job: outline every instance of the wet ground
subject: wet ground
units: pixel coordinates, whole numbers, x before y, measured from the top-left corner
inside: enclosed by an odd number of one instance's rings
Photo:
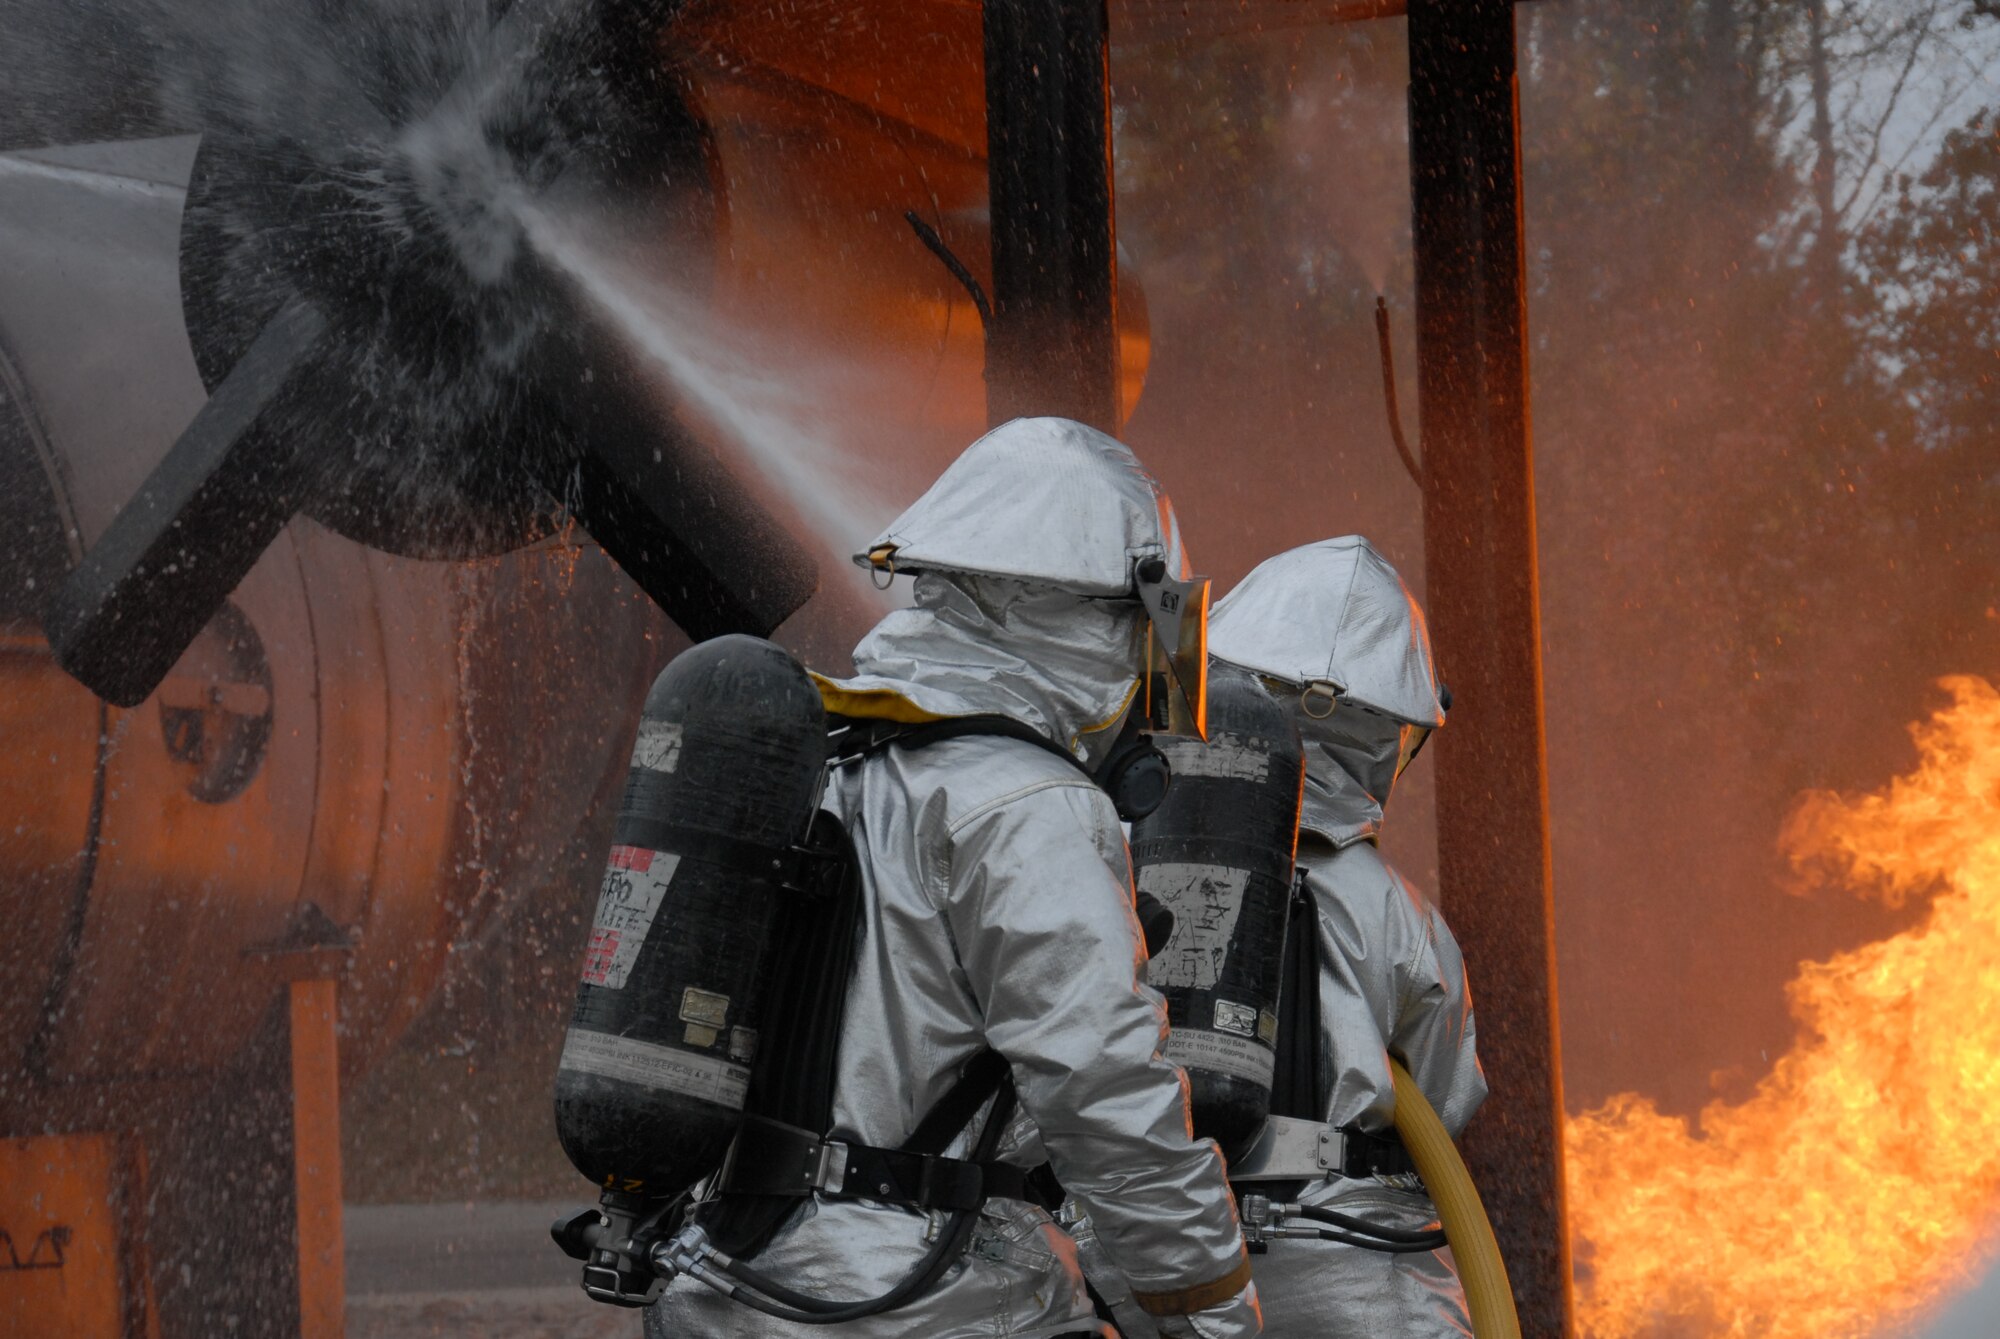
[[[581,1201],[489,1201],[476,1204],[352,1205],[346,1207],[348,1303],[346,1339],[640,1339],[639,1313],[590,1302],[577,1287],[575,1264],[557,1251],[546,1233],[555,1216],[584,1206]],[[2000,1332],[2000,1269],[1994,1269],[1977,1285],[1915,1331],[1926,1339],[1989,1339]]]
[[[348,1300],[347,1339],[429,1339],[434,1335],[461,1339],[639,1339],[639,1313],[590,1302],[577,1287],[575,1263],[560,1254],[549,1239],[548,1226],[558,1213],[584,1207],[578,1203],[496,1202],[461,1204],[348,1206],[346,1211]]]
[[[637,1339],[641,1331],[637,1313],[592,1304],[577,1290],[505,1289],[481,1294],[388,1294],[349,1298],[346,1339],[430,1339],[434,1336],[452,1336],[456,1339]]]

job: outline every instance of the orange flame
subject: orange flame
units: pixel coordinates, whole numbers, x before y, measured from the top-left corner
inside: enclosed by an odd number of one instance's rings
[[[1584,1332],[1602,1339],[1675,1335],[1770,1337],[1863,1335],[1911,1320],[1981,1264],[1981,1244],[2000,1215],[2000,692],[1982,678],[1943,679],[1954,702],[1911,730],[1923,756],[1915,770],[1878,792],[1852,798],[1808,792],[1787,820],[1780,842],[1797,870],[1897,906],[1913,895],[1932,894],[1925,920],[1903,933],[1800,968],[1787,990],[1800,1038],[1744,1103],[1708,1105],[1693,1128],[1632,1093],[1568,1122],[1569,1194],[1579,1262],[1579,1317]]]

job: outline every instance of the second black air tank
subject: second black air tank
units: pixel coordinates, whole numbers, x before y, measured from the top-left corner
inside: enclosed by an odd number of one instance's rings
[[[1210,673],[1207,741],[1162,737],[1157,742],[1172,768],[1172,783],[1161,806],[1131,828],[1135,886],[1171,911],[1175,920],[1170,938],[1148,965],[1147,980],[1166,997],[1171,1031],[1164,1053],[1189,1075],[1194,1131],[1234,1153],[1258,1133],[1270,1111],[1277,1015],[1304,768],[1303,750],[1289,712],[1249,673],[1217,664]]]

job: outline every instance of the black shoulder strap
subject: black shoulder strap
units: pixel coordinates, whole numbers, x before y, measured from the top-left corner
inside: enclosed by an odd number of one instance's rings
[[[981,1107],[1011,1081],[1011,1070],[1007,1060],[996,1051],[987,1048],[974,1056],[951,1087],[935,1103],[900,1147],[902,1151],[936,1155],[969,1126]],[[1005,1119],[997,1109],[994,1115]]]
[[[1324,1100],[1318,1070],[1320,1021],[1319,978],[1319,946],[1317,910],[1302,867],[1296,873],[1281,979],[1276,1061],[1270,1110],[1272,1114],[1312,1120],[1324,1120]]]
[[[832,877],[825,896],[788,898],[773,928],[773,948],[757,1052],[745,1106],[746,1115],[820,1133],[830,1123],[836,1077],[839,1038],[862,918],[860,878],[848,833],[831,812],[817,811],[805,845],[824,853]],[[703,1221],[722,1250],[746,1258],[755,1254],[797,1203],[792,1195],[728,1195],[704,1207]]]

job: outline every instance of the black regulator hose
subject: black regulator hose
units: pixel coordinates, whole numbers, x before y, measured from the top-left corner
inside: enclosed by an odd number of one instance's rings
[[[978,1218],[976,1209],[953,1212],[947,1229],[907,1278],[888,1293],[865,1301],[837,1303],[804,1295],[735,1260],[719,1266],[723,1273],[745,1285],[730,1289],[729,1298],[775,1318],[802,1324],[830,1324],[864,1318],[896,1309],[930,1287],[962,1250]]]
[[[1401,1243],[1357,1237],[1332,1229],[1320,1229],[1317,1234],[1319,1239],[1343,1244],[1378,1253],[1397,1255],[1427,1253],[1445,1245],[1441,1238],[1435,1245],[1414,1243]]]
[[[1299,1215],[1351,1233],[1427,1250],[1440,1249],[1448,1243],[1442,1228],[1412,1230],[1387,1227],[1319,1206],[1301,1205],[1298,1209]]]

